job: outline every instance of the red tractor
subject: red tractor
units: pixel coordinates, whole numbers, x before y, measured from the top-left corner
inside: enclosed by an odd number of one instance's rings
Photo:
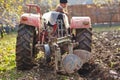
[[[92,41],[91,22],[89,17],[72,17],[70,27],[69,25],[67,16],[63,13],[52,11],[41,15],[39,6],[38,6],[34,4],[29,4],[28,7],[28,12],[23,14],[21,17],[19,26],[18,31],[16,47],[16,65],[18,70],[27,70],[31,69],[36,65],[35,63],[35,59],[38,53],[42,52],[43,56],[42,58],[44,59],[42,63],[50,66],[53,67],[56,72],[62,71],[68,73],[72,73],[80,69],[84,63],[85,63],[90,59],[91,45]],[[31,13],[32,10],[33,12],[32,8],[35,8],[37,13]],[[51,62],[52,64],[52,65],[50,64]]]

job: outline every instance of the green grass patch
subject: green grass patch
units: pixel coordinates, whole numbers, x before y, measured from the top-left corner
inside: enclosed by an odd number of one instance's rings
[[[94,28],[93,26],[93,31],[97,32],[106,31],[111,31],[120,30],[120,26],[111,26],[113,27],[106,26],[108,27],[103,26],[99,26],[97,27],[96,25]]]
[[[0,37],[0,80],[17,80],[22,77],[26,74],[28,73],[26,73],[21,71],[17,71],[16,69],[15,58],[15,53],[16,39],[16,33],[12,33],[8,35],[6,33],[2,39]]]
[[[11,35],[6,35],[1,39],[0,40],[0,74],[4,73],[5,71],[13,69],[15,66],[15,52],[16,38],[16,34],[9,34]]]
[[[24,73],[18,72],[17,71],[15,68],[16,67],[15,62],[15,52],[16,38],[16,33],[12,33],[8,35],[3,35],[5,36],[1,39],[0,40],[0,80],[16,80],[17,78],[22,76],[23,74]]]

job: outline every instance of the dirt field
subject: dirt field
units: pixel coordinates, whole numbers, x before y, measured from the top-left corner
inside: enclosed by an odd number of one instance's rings
[[[107,31],[93,32],[93,36],[92,53],[93,55],[89,63],[84,64],[82,68],[82,69],[79,70],[78,73],[73,74],[69,75],[61,75],[55,74],[51,71],[49,67],[42,66],[38,66],[33,69],[29,71],[23,71],[25,72],[20,71],[17,71],[16,68],[13,68],[13,69],[9,71],[5,71],[4,73],[0,74],[0,80],[120,80],[120,30],[116,30],[118,31]],[[15,43],[14,44],[15,46]]]
[[[89,63],[84,64],[82,69],[80,69],[78,73],[72,74],[68,76],[69,75],[65,76],[61,75],[56,75],[49,70],[49,68],[44,67],[44,69],[40,68],[40,66],[33,69],[34,70],[28,71],[23,74],[26,74],[17,80],[120,80],[120,31],[106,31],[108,32],[103,32],[97,33],[99,32],[94,32],[93,37],[92,54],[93,54],[92,58]]]

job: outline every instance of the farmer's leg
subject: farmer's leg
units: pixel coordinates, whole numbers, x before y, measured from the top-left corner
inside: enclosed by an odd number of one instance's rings
[[[3,32],[1,30],[0,33],[1,38],[3,38]]]

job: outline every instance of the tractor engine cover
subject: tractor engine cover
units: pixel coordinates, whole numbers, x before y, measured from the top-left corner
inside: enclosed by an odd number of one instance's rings
[[[78,70],[80,69],[83,64],[81,60],[77,55],[73,54],[67,54],[65,57],[64,56],[62,61],[64,70],[68,73],[73,73]]]

